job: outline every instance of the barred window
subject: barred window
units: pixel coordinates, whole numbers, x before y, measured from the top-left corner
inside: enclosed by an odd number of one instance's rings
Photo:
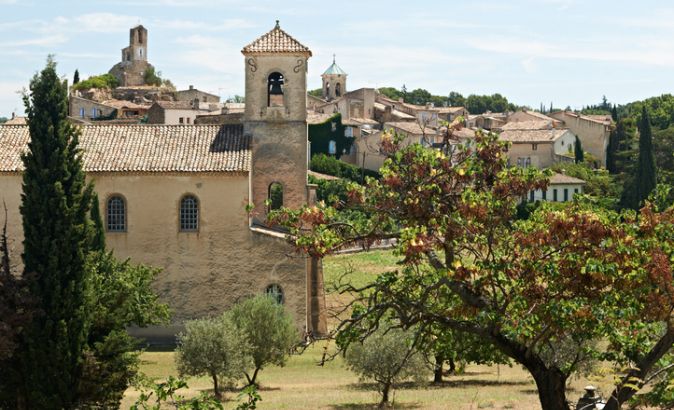
[[[198,231],[199,213],[199,206],[197,198],[191,195],[187,195],[181,199],[180,208],[180,231]]]
[[[283,185],[278,182],[274,182],[270,184],[268,191],[268,210],[270,211],[279,209],[283,207]]]
[[[125,200],[120,196],[116,195],[109,198],[107,202],[107,231],[114,232],[121,232],[126,231],[126,223]]]
[[[272,298],[279,304],[283,304],[284,302],[284,297],[282,288],[277,284],[272,284],[267,287],[265,291],[266,295]]]

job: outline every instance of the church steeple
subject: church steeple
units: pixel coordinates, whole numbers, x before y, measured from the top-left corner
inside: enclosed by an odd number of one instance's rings
[[[323,98],[326,100],[332,100],[340,97],[347,92],[346,85],[346,81],[347,73],[336,64],[336,57],[333,53],[333,62],[322,75],[323,89]]]

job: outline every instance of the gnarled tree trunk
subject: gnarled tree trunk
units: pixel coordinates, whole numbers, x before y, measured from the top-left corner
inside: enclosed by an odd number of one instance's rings
[[[571,410],[566,399],[566,384],[567,376],[557,369],[540,369],[530,370],[532,375],[536,383],[540,402],[543,409],[548,410]]]
[[[434,378],[433,382],[436,383],[442,383],[443,381],[443,371],[444,357],[439,354],[435,356],[434,374]]]

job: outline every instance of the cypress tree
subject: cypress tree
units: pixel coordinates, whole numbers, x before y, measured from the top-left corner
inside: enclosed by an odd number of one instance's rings
[[[67,121],[67,83],[58,78],[55,61],[49,58],[46,67],[30,81],[30,92],[24,98],[31,140],[27,152],[22,158],[24,166],[21,214],[23,218],[24,241],[23,246],[24,276],[29,278],[28,287],[40,311],[22,337],[21,350],[22,392],[21,407],[47,409],[74,408],[77,399],[76,394],[82,367],[82,355],[86,345],[89,322],[86,306],[89,281],[85,264],[89,251],[89,211],[93,189],[86,184],[78,142],[79,130]]]
[[[652,134],[649,114],[645,106],[643,106],[641,117],[638,124],[639,132],[639,150],[636,171],[632,178],[630,178],[628,187],[629,191],[626,196],[626,201],[625,205],[636,210],[640,208],[656,186],[656,172],[652,141]]]
[[[584,154],[580,139],[576,136],[575,145],[574,144],[575,161],[578,165],[584,161]]]
[[[73,81],[73,85],[74,85],[80,82],[80,77],[78,69],[76,69],[74,75]]]
[[[616,159],[616,155],[618,148],[619,143],[618,138],[618,134],[616,128],[610,132],[609,140],[606,157],[606,167],[609,173],[613,174],[617,173]]]
[[[91,214],[90,215],[91,221],[93,226],[91,232],[91,249],[94,251],[105,251],[106,245],[105,238],[104,227],[102,219],[100,212],[98,195],[94,192],[92,195]]]
[[[611,113],[611,116],[613,121],[617,123],[618,121],[618,116],[617,107],[614,103]]]

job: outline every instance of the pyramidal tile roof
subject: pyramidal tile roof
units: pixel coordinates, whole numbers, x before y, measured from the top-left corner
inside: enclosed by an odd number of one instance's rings
[[[347,75],[347,73],[339,67],[336,63],[334,55],[333,56],[333,62],[329,68],[322,74],[325,75]]]
[[[312,55],[310,50],[280,28],[278,19],[274,28],[243,48],[242,51],[243,54],[266,53],[296,53]]]
[[[243,125],[139,125],[92,125],[82,126],[78,145],[82,151],[84,170],[89,172],[249,172],[251,159],[250,138],[243,134]],[[20,172],[24,169],[20,154],[27,151],[30,138],[28,126],[14,126],[0,125],[0,172]]]

